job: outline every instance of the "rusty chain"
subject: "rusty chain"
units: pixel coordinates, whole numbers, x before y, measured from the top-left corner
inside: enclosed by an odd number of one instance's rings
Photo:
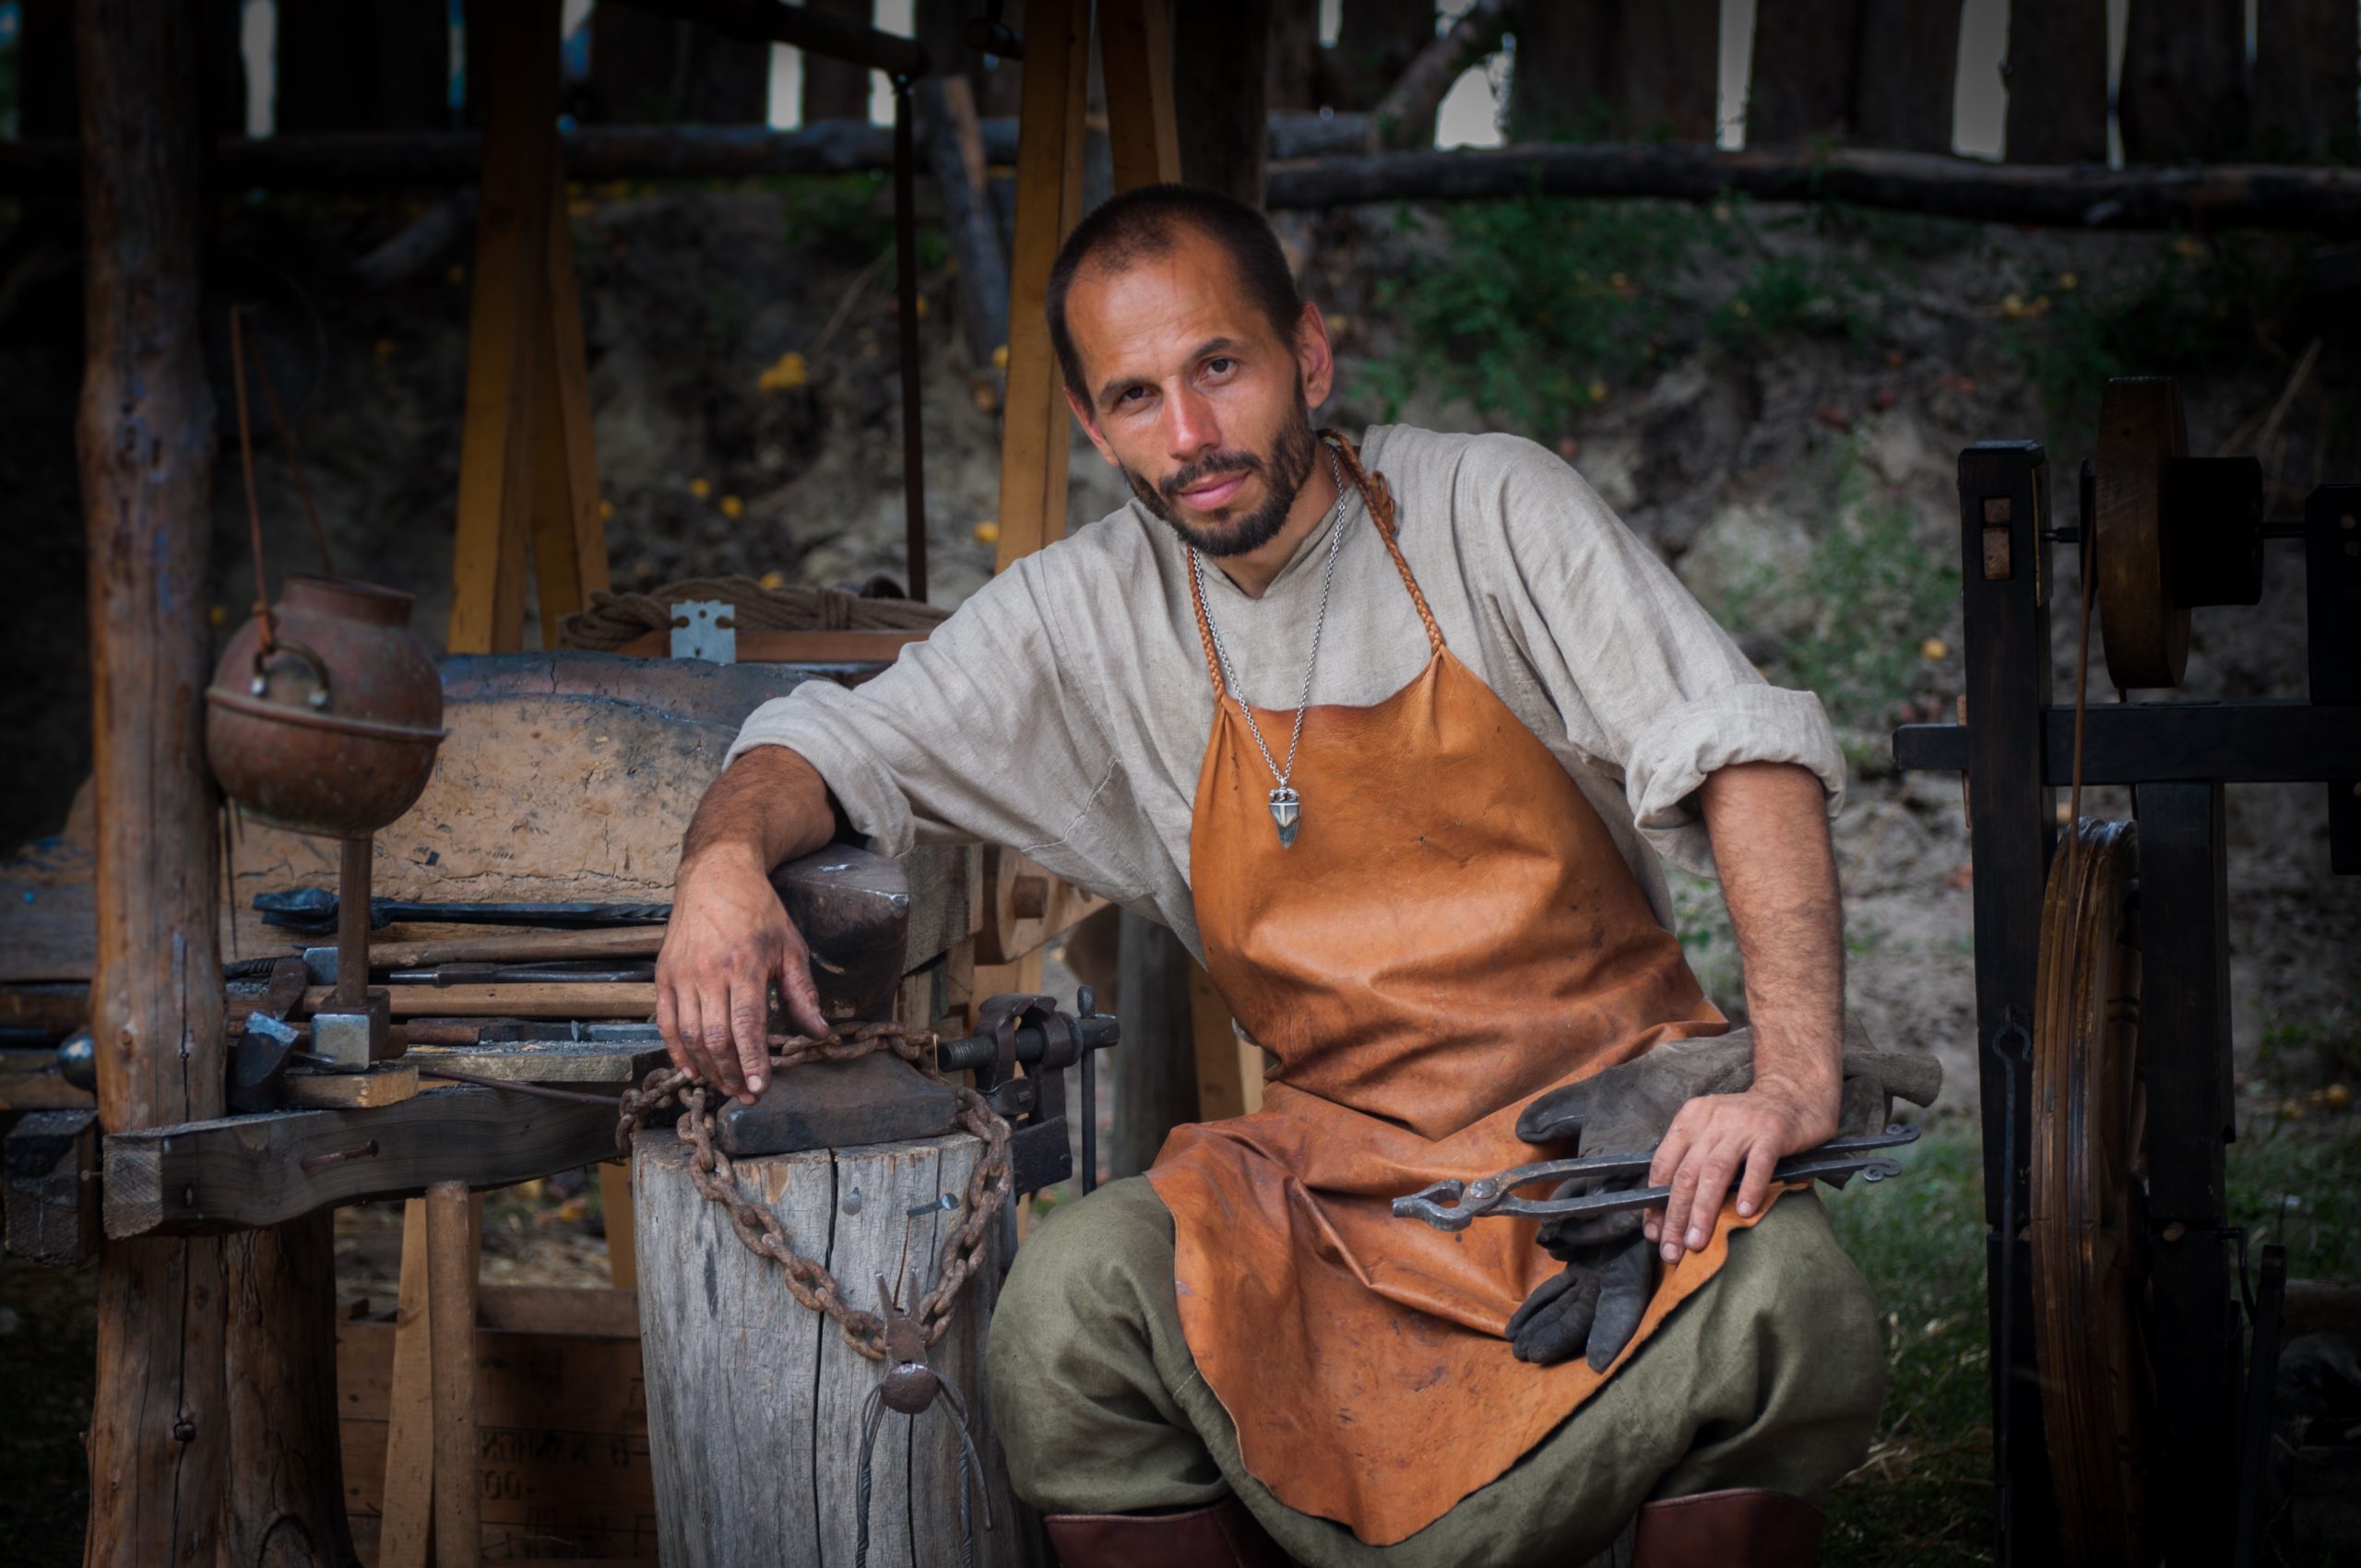
[[[831,1039],[772,1035],[770,1061],[774,1076],[805,1062],[848,1062],[887,1050],[954,1089],[960,1101],[959,1123],[986,1146],[967,1182],[963,1219],[943,1244],[938,1280],[912,1312],[930,1348],[947,1333],[957,1294],[982,1261],[991,1221],[1011,1193],[1008,1124],[974,1088],[943,1078],[934,1063],[937,1036],[892,1024],[852,1025]],[[827,1268],[795,1251],[792,1236],[775,1213],[741,1194],[730,1158],[715,1146],[714,1093],[676,1067],[652,1070],[640,1087],[623,1092],[617,1134],[618,1148],[628,1158],[634,1134],[652,1111],[676,1102],[684,1109],[681,1125],[694,1152],[689,1173],[701,1195],[724,1208],[740,1241],[750,1250],[782,1265],[789,1291],[799,1302],[835,1320],[854,1351],[873,1361],[888,1360],[884,1317],[848,1305]]]

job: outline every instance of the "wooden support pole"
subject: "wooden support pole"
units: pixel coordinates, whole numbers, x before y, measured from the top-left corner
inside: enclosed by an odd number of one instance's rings
[[[216,423],[201,361],[198,104],[196,9],[122,0],[83,0],[76,11],[77,82],[82,149],[86,366],[76,434],[88,542],[95,790],[97,944],[92,1001],[101,1125],[113,1130],[150,1126],[219,1113],[225,1078],[215,912],[214,794],[202,753],[203,692],[208,681],[208,526]],[[220,1241],[186,1238],[104,1245],[97,1283],[97,1385],[88,1442],[92,1489],[83,1562],[89,1566],[213,1562],[220,1542],[221,1502],[231,1457],[222,1347],[228,1328]]]
[[[478,9],[469,40],[471,79],[485,87],[483,147],[448,646],[451,652],[510,651],[521,647],[527,546],[540,468],[532,434],[549,316],[549,227],[557,187],[558,0],[516,0]]]
[[[223,1241],[231,1331],[228,1340],[229,1420],[234,1455],[223,1519],[223,1564],[344,1568],[355,1559],[343,1497],[343,1468],[338,1421],[333,1218],[326,1209],[284,1225],[238,1233]]]
[[[433,1548],[433,1414],[432,1321],[429,1310],[429,1250],[425,1200],[413,1198],[405,1204],[400,1272],[387,1408],[387,1430],[376,1568],[426,1568]]]
[[[1106,89],[1114,190],[1120,191],[1179,178],[1180,165],[1171,71],[1172,27],[1165,0],[1103,0],[1098,8],[1099,42]]]
[[[535,472],[531,514],[541,647],[556,647],[560,620],[587,607],[590,593],[608,590],[611,579],[599,501],[596,451],[587,384],[587,352],[562,169],[555,157],[550,159],[551,193],[547,228],[546,325],[534,356],[538,368],[529,439]]]
[[[1269,142],[1266,102],[1270,19],[1270,0],[1236,0],[1225,5],[1188,4],[1178,8],[1172,42],[1171,67],[1175,100],[1191,105],[1180,156],[1180,175],[1190,184],[1222,192],[1253,206],[1263,206]]]
[[[479,1441],[476,1406],[474,1339],[477,1301],[477,1248],[469,1192],[464,1182],[440,1182],[429,1187],[425,1201],[432,1342],[441,1350],[433,1360],[434,1561],[438,1568],[479,1568],[482,1561]]]
[[[1089,18],[1087,0],[1031,0],[1025,19],[1024,97],[1016,176],[1016,211],[1012,246],[1008,378],[998,514],[997,565],[1000,570],[1065,534],[1070,418],[1044,313],[1049,273],[1063,238],[1080,216]]]

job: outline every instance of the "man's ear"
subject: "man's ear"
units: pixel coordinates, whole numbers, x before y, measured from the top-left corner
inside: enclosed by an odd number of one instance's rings
[[[1316,410],[1328,398],[1335,383],[1335,361],[1327,327],[1318,306],[1307,301],[1298,319],[1295,336],[1295,348],[1308,406]]]
[[[1068,406],[1092,443],[1109,465],[1120,467],[1120,463],[1102,434],[1090,407],[1072,390],[1070,386],[1063,388]]]

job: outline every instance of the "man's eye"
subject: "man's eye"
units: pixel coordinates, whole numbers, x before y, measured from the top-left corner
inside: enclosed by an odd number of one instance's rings
[[[1118,405],[1133,402],[1144,398],[1146,394],[1145,387],[1133,386],[1126,388],[1118,395]]]
[[[1227,356],[1217,356],[1206,362],[1205,370],[1209,375],[1225,375],[1236,367],[1238,362]]]

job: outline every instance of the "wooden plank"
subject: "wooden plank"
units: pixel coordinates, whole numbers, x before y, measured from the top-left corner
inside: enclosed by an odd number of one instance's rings
[[[522,929],[447,937],[371,943],[370,962],[374,968],[407,968],[455,962],[502,961],[521,963],[552,959],[653,956],[660,951],[667,927],[660,924],[587,930]]]
[[[481,1330],[529,1335],[571,1335],[636,1337],[639,1332],[635,1286],[606,1289],[563,1286],[485,1284],[479,1290],[478,1324]],[[492,1420],[504,1408],[488,1392],[479,1399],[484,1420]],[[628,1167],[618,1161],[599,1166],[602,1176],[609,1169],[623,1172],[628,1184]]]
[[[2011,162],[2038,164],[2105,162],[2107,153],[2108,86],[2106,0],[2051,0],[2044,5],[2011,6],[2005,66],[2008,89],[2004,138],[2004,155]]]
[[[608,1246],[610,1278],[613,1287],[625,1291],[635,1290],[637,1282],[636,1257],[629,1172],[626,1166],[612,1161],[599,1164],[598,1170],[605,1239]]]
[[[1012,252],[1008,396],[1003,421],[996,564],[1000,570],[1065,534],[1070,416],[1044,314],[1049,273],[1064,237],[1080,216],[1089,17],[1087,0],[1030,0],[1025,20],[1026,48]]]
[[[5,1139],[6,1235],[7,1252],[29,1262],[53,1266],[75,1266],[96,1255],[101,1237],[97,1184],[98,1138],[95,1109],[32,1111],[18,1119]]]
[[[457,1086],[427,1089],[403,1104],[373,1111],[294,1111],[214,1120],[115,1134],[103,1144],[104,1214],[109,1237],[197,1233],[279,1223],[331,1205],[417,1194],[437,1181],[459,1180],[477,1189],[510,1185],[595,1162],[612,1153],[615,1114],[603,1109]]]
[[[1850,129],[1863,0],[1776,0],[1757,8],[1751,45],[1750,85],[1746,109],[1746,143],[1750,148],[1805,141],[1817,137],[1841,136]]]
[[[350,1413],[345,1424],[348,1508],[352,1507],[354,1476],[379,1476],[382,1516],[375,1568],[425,1568],[433,1548],[433,1454],[432,1324],[428,1302],[429,1265],[425,1203],[414,1198],[405,1205],[397,1315],[384,1349],[387,1370],[385,1392],[375,1412],[386,1427],[379,1443],[382,1464],[374,1466],[351,1446]],[[359,1400],[346,1348],[353,1343],[355,1330],[349,1327],[339,1333],[339,1385],[347,1399]]]
[[[1107,905],[1107,901],[1050,873],[1028,858],[1013,849],[989,845],[982,849],[983,920],[976,931],[979,963],[1007,964],[1051,942]]]
[[[926,638],[928,632],[901,630],[808,631],[787,632],[744,630],[736,635],[736,657],[738,663],[840,664],[891,664],[905,647]],[[617,652],[629,657],[660,659],[670,658],[670,633],[653,630],[624,644]]]
[[[394,1017],[505,1017],[542,1019],[643,1020],[653,1016],[656,1004],[653,982],[545,982],[440,986],[411,984],[386,987]],[[305,992],[304,1008],[314,1013],[328,1005],[334,989],[315,986]]]
[[[281,1226],[231,1236],[223,1244],[231,1327],[227,1345],[231,1446],[244,1462],[232,1465],[223,1515],[223,1565],[340,1564],[352,1561],[352,1546],[342,1500],[338,1433],[334,1307],[334,1229],[332,1216],[324,1211]],[[303,1555],[291,1553],[292,1542],[305,1543]]]
[[[2168,163],[2228,156],[2243,141],[2247,129],[2245,0],[2138,0],[2127,15],[2117,98],[2119,129],[2126,160],[2135,163]]]
[[[531,439],[540,354],[548,319],[549,228],[557,162],[558,0],[516,0],[481,11],[469,39],[470,81],[500,87],[482,95],[483,141],[447,648],[458,652],[486,652],[521,647],[527,546],[537,475]]]
[[[421,1087],[419,1067],[413,1063],[391,1061],[374,1063],[364,1072],[345,1074],[298,1069],[290,1072],[285,1078],[284,1104],[291,1109],[335,1109],[373,1110],[401,1103],[418,1095]]]
[[[1870,146],[1943,155],[1952,153],[1962,0],[1863,0],[1858,65],[1854,89],[1854,126],[1861,140]]]
[[[435,1355],[433,1365],[434,1559],[439,1568],[479,1568],[482,1561],[481,1489],[476,1483],[481,1447],[477,1417],[474,1357],[465,1354]],[[429,1271],[427,1294],[433,1342],[458,1348],[469,1344],[475,1330],[478,1259],[467,1186],[449,1181],[430,1186],[425,1200]]]
[[[1171,75],[1171,21],[1165,0],[1101,0],[1097,9],[1100,55],[1105,86],[1114,189],[1118,192],[1180,178],[1180,162]]]
[[[1268,157],[1267,101],[1271,0],[1240,0],[1228,6],[1183,4],[1176,10],[1171,67],[1176,102],[1188,105],[1181,137],[1180,177],[1189,184],[1218,191],[1253,206],[1262,206]]]
[[[1214,1121],[1252,1113],[1262,1109],[1264,1068],[1262,1049],[1242,1039],[1233,1028],[1230,1013],[1204,967],[1192,960],[1189,967],[1192,1039],[1198,1090],[1198,1120]]]
[[[40,1049],[0,1049],[0,1111],[68,1111],[94,1107],[97,1099],[91,1093],[67,1083],[57,1069],[54,1051]]]
[[[0,1026],[41,1030],[59,1039],[88,1025],[89,998],[87,985],[40,984],[0,986]]]
[[[589,595],[611,587],[605,537],[599,511],[599,495],[582,315],[561,156],[551,157],[547,237],[546,324],[535,358],[538,376],[531,436],[536,478],[531,510],[542,647],[556,648],[560,620],[587,607]]]
[[[2254,137],[2263,156],[2284,160],[2327,160],[2349,148],[2355,132],[2355,98],[2361,80],[2361,15],[2340,0],[2276,0],[2257,9],[2253,66]]]

